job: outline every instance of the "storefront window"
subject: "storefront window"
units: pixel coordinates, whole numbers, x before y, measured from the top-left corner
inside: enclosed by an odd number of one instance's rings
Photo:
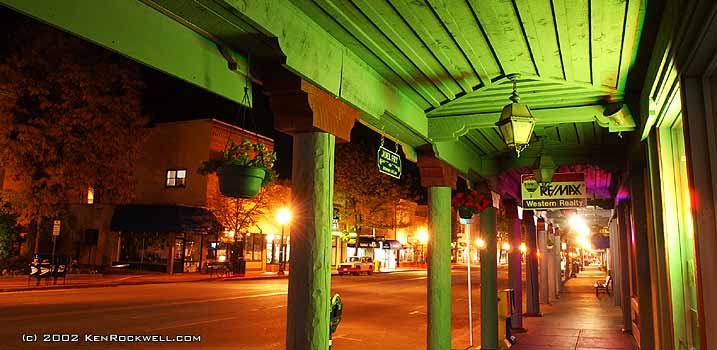
[[[245,237],[245,260],[250,261],[260,261],[262,260],[264,245],[264,236],[260,234],[247,234]]]

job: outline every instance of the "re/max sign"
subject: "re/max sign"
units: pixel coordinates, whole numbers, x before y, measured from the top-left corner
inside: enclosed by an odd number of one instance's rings
[[[587,195],[586,186],[583,173],[555,173],[551,182],[539,183],[532,174],[527,174],[521,175],[521,189],[522,205],[524,209],[550,209],[573,208],[585,207],[587,204]]]
[[[540,192],[541,196],[546,196],[550,197],[555,196],[583,196],[583,188],[584,184],[556,184],[548,183],[540,186]]]

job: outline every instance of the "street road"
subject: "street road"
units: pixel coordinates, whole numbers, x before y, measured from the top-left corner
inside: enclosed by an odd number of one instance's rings
[[[200,349],[204,350],[227,349],[255,350],[284,349],[287,279],[219,281],[125,286],[115,287],[0,293],[0,349]],[[426,321],[426,271],[418,271],[358,276],[333,276],[332,293],[340,293],[344,302],[343,320],[334,336],[333,350],[404,349],[425,349]],[[468,324],[466,270],[453,270],[453,349],[465,349],[468,345]],[[159,335],[165,337],[184,335],[201,336],[200,342],[87,342],[86,336],[113,335]],[[473,272],[474,337],[478,345],[480,310],[479,273]],[[499,272],[499,288],[507,288],[507,272],[503,268]],[[23,336],[27,337],[38,336],[35,342],[23,342]],[[57,342],[45,342],[54,338]]]

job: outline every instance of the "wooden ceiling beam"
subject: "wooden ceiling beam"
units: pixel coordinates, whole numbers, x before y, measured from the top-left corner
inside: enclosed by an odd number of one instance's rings
[[[599,119],[602,123],[606,121],[610,132],[627,131],[634,129],[635,125],[629,110],[626,106],[612,118],[603,117],[604,106],[596,104],[587,106],[543,109],[535,109],[531,110],[536,120],[536,126],[554,125],[568,123],[578,123],[593,122]],[[461,136],[465,135],[469,130],[476,129],[494,128],[500,116],[500,112],[492,112],[488,113],[477,113],[461,115],[434,117],[428,118],[428,138],[432,141],[445,141],[456,140]],[[616,120],[620,120],[621,125],[615,125]]]

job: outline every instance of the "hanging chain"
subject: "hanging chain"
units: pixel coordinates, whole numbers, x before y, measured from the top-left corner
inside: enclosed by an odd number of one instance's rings
[[[245,130],[246,126],[246,116],[252,108],[251,100],[249,96],[250,78],[249,76],[250,72],[250,57],[251,56],[247,55],[247,65],[245,77],[245,81],[244,92],[239,108],[236,113],[233,125],[237,125],[241,119],[240,127]],[[227,135],[227,141],[225,146],[225,150],[228,149],[232,141],[231,138],[231,131]],[[256,125],[254,121],[253,116],[249,116],[252,118],[252,122],[256,129]]]
[[[381,134],[380,147],[382,148],[384,147],[384,143],[385,137],[384,128],[383,126],[381,130]]]

